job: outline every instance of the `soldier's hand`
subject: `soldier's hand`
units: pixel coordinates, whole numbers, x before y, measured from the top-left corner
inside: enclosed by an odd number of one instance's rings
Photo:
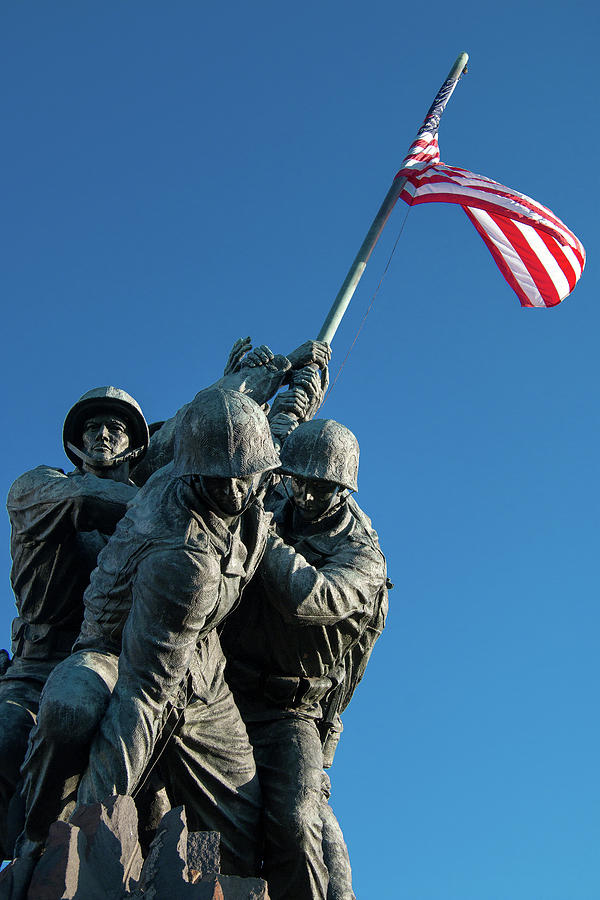
[[[244,366],[255,367],[266,365],[272,361],[274,357],[273,353],[267,345],[261,345],[253,349],[244,359]]]
[[[224,375],[232,374],[238,371],[241,367],[242,359],[247,352],[251,350],[252,346],[251,338],[249,336],[245,338],[240,338],[236,340],[230,352],[224,371]]]
[[[281,413],[269,418],[269,424],[274,444],[278,452],[289,434],[296,428],[298,424],[297,420],[285,413]]]
[[[328,363],[331,357],[331,348],[326,342],[309,340],[287,355],[287,357],[291,364],[292,368],[297,369],[310,363],[314,363],[320,368],[324,368]]]
[[[293,372],[292,381],[292,386],[300,388],[306,393],[309,402],[308,407],[304,413],[304,420],[306,421],[314,417],[323,402],[329,383],[328,366],[322,370],[316,369],[313,364]]]
[[[273,402],[270,419],[282,413],[296,417],[298,420],[303,421],[310,404],[309,397],[306,391],[301,387],[290,387],[289,389],[278,394]]]
[[[306,394],[312,404],[322,394],[322,382],[321,371],[312,365],[310,365],[294,371],[292,379],[292,386],[296,388],[301,388]]]

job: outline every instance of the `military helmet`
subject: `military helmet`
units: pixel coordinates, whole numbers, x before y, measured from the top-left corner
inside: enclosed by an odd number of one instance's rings
[[[280,471],[285,474],[313,480],[333,482],[353,491],[358,489],[357,481],[359,457],[359,447],[356,437],[349,429],[332,419],[314,419],[300,425],[289,434],[280,451],[281,463]]]
[[[105,386],[90,390],[79,399],[68,412],[63,425],[63,443],[66,455],[76,467],[81,465],[81,457],[75,453],[70,445],[76,448],[81,447],[84,422],[97,411],[108,410],[123,419],[128,427],[131,451],[129,457],[135,456],[136,462],[144,456],[148,447],[149,439],[148,427],[139,404],[126,392],[112,386]]]
[[[281,462],[274,447],[266,415],[256,402],[247,396],[236,391],[217,388],[201,392],[188,407],[175,433],[174,462],[174,471],[177,476],[198,475],[209,477],[237,478],[256,474],[277,468]]]

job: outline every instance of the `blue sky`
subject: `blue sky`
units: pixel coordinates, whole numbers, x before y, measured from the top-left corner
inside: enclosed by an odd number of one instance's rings
[[[594,167],[597,6],[590,3],[507,2],[493,9],[479,3],[410,5],[387,2],[222,2],[12,2],[3,4],[0,64],[3,128],[2,295],[4,299],[4,491],[18,474],[40,463],[68,467],[59,438],[64,414],[80,393],[111,382],[136,396],[150,421],[165,418],[220,374],[233,339],[246,334],[282,353],[315,335],[423,116],[458,52],[470,52],[469,70],[448,105],[440,130],[441,158],[496,179],[545,203],[577,233],[588,251],[587,269],[573,295],[555,310],[523,310],[460,208],[431,204],[411,210],[387,277],[323,413],[354,429],[362,451],[358,498],[380,534],[394,584],[389,622],[345,719],[346,727],[332,773],[333,803],[349,843],[359,900],[592,900],[599,897],[598,557],[597,240],[598,179]],[[335,340],[332,367],[335,374],[359,326],[406,213],[397,205]],[[12,607],[7,527],[5,522],[3,633],[7,644]]]

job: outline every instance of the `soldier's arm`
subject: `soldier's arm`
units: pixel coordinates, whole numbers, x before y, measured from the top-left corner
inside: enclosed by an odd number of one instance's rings
[[[260,573],[268,600],[277,608],[287,622],[302,625],[325,625],[334,624],[359,612],[367,616],[372,612],[374,600],[385,578],[385,564],[382,555],[370,544],[352,540],[330,560],[318,569],[310,564],[302,555],[272,532],[268,537],[266,551],[260,566]]]
[[[118,678],[99,730],[92,743],[88,767],[79,786],[78,802],[92,802],[115,793],[132,794],[149,762],[160,730],[163,712],[168,702],[174,699],[191,663],[199,633],[218,596],[218,566],[207,559],[199,564],[182,548],[153,552],[139,563],[133,586],[132,606],[124,629],[122,650],[119,659]]]
[[[263,345],[242,359],[237,359],[230,365],[229,360],[226,369],[226,374],[214,383],[197,394],[195,400],[199,398],[204,392],[218,388],[238,391],[247,395],[263,407],[289,379],[292,372],[312,362],[320,366],[325,366],[330,356],[330,350],[324,342],[308,341],[287,356],[275,355]],[[172,418],[168,420],[152,435],[146,456],[133,471],[132,478],[139,485],[143,485],[151,475],[161,467],[168,464],[173,459],[175,431],[189,404],[185,404]],[[235,344],[231,354],[237,350]],[[245,346],[249,339],[242,342]]]
[[[278,393],[272,405],[269,415],[269,422],[275,446],[281,446],[297,425],[313,418],[323,401],[328,384],[328,371],[326,367],[322,370],[309,365],[294,371],[288,390]]]
[[[184,548],[167,549],[152,553],[140,562],[135,576],[132,607],[123,634],[123,648],[120,669],[124,677],[134,677],[135,683],[159,705],[170,699],[189,669],[199,637],[204,631],[208,618],[214,613],[219,599],[220,567],[210,551],[207,543],[206,554],[190,554]]]
[[[119,519],[124,515],[127,505],[138,491],[134,486],[100,478],[91,474],[67,476],[60,470],[49,467],[40,466],[17,479],[9,491],[7,506],[12,526],[16,533],[31,541],[42,541],[74,530],[83,531],[97,530],[105,534],[113,533]]]
[[[275,356],[270,363],[262,366],[243,366],[237,371],[225,375],[212,385],[199,392],[192,402],[199,400],[205,392],[218,388],[237,391],[247,394],[260,405],[265,404],[277,391],[282,384],[291,365],[286,357]],[[179,424],[191,404],[187,403],[172,418],[168,420],[152,435],[146,457],[135,467],[131,478],[141,487],[153,473],[173,460],[175,434]]]

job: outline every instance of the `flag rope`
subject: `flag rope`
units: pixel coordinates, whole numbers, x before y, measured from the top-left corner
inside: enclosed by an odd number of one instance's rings
[[[363,316],[358,329],[352,342],[340,366],[332,383],[326,393],[320,408],[322,409],[329,396],[336,384],[347,361],[349,356],[355,345],[359,337],[365,323],[366,319],[372,308],[378,293],[386,276],[407,220],[411,207],[409,206],[405,214],[397,236],[381,276],[373,294],[370,302]]]

